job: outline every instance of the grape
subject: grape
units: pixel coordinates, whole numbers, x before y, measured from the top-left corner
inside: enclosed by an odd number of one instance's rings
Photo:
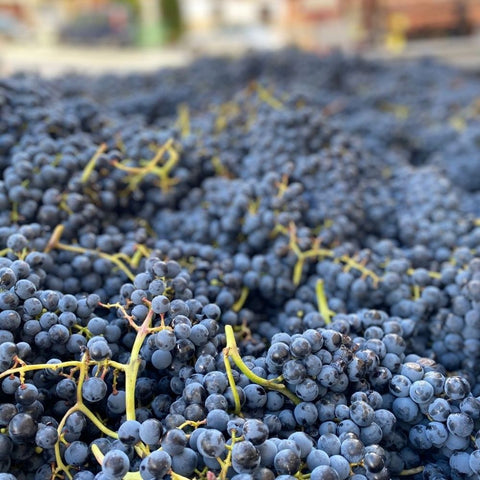
[[[466,452],[454,452],[450,458],[449,462],[452,469],[454,471],[462,474],[471,475],[473,472],[470,466],[470,455]]]
[[[163,370],[169,367],[172,362],[172,356],[169,351],[161,350],[156,350],[153,354],[151,358],[152,365],[157,369],[159,370]]]
[[[469,461],[469,466],[471,470],[472,470],[474,474],[478,474],[480,471],[480,452],[479,450],[475,450],[470,454]]]
[[[429,404],[428,408],[428,412],[430,416],[433,420],[441,422],[446,421],[451,411],[451,407],[447,400],[440,398],[435,398],[433,402]]]
[[[95,360],[100,361],[112,356],[112,352],[110,348],[107,343],[108,342],[102,341],[98,341],[94,343],[89,347],[89,352],[92,359]]]
[[[155,296],[152,300],[152,308],[155,312],[156,313],[160,314],[165,313],[169,310],[170,306],[170,302],[166,296],[162,295],[157,295],[159,296]]]
[[[25,300],[32,298],[36,292],[36,288],[34,284],[30,280],[26,279],[19,279],[15,284],[14,290],[16,294],[20,299]]]
[[[189,403],[193,403],[202,404],[206,396],[205,390],[201,383],[197,382],[192,382],[185,386],[183,393],[183,398]]]
[[[334,455],[330,457],[330,466],[337,472],[338,476],[341,480],[344,480],[348,478],[350,474],[350,466],[348,461],[343,456],[339,455]]]
[[[353,421],[359,426],[364,427],[370,425],[374,418],[374,410],[365,402],[361,401],[357,401],[352,403],[350,407],[350,416]]]
[[[250,419],[245,421],[243,425],[243,435],[245,439],[249,441],[254,445],[259,445],[263,443],[267,440],[269,432],[268,428],[263,422],[254,419]]]
[[[127,445],[135,445],[140,439],[140,435],[139,433],[141,425],[138,421],[132,420],[128,420],[121,424],[118,430],[118,439],[123,443]]]
[[[292,385],[296,385],[300,383],[305,379],[306,375],[306,369],[303,364],[303,363],[297,360],[290,360],[285,363],[282,368],[282,374],[286,381]]]
[[[319,387],[317,383],[310,378],[306,378],[306,379],[297,384],[296,387],[295,392],[297,396],[306,402],[311,402],[317,399],[319,392]]]
[[[311,473],[311,480],[339,480],[340,478],[336,470],[329,466],[324,465],[320,465],[315,468]]]
[[[395,375],[390,382],[389,389],[392,394],[398,397],[406,397],[409,393],[412,387],[412,383],[410,379],[403,375]],[[415,401],[415,397],[411,399]],[[411,391],[415,393],[415,390]]]
[[[13,358],[17,353],[17,349],[16,345],[12,342],[5,342],[0,345],[0,360],[8,362],[11,362]]]
[[[360,463],[364,456],[364,451],[365,449],[363,443],[357,439],[353,438],[348,438],[343,441],[341,445],[341,451],[340,449],[341,454],[348,462],[353,463]]]
[[[420,404],[423,403],[427,403],[433,398],[434,394],[434,389],[431,384],[424,380],[420,380],[412,383],[410,387],[409,395],[415,402]]]
[[[244,387],[243,392],[245,396],[246,408],[252,409],[261,408],[266,404],[267,400],[267,393],[262,386],[253,384],[249,384]]]
[[[112,449],[106,453],[102,463],[102,471],[106,478],[111,479],[121,479],[128,471],[130,467],[130,462],[128,457],[125,453],[121,451],[116,449]]]
[[[15,444],[22,444],[26,443],[30,440],[36,435],[37,429],[37,425],[32,416],[26,413],[18,413],[12,417],[8,425],[8,434],[9,436]]]
[[[157,347],[162,350],[170,351],[175,347],[176,341],[174,333],[170,330],[162,330],[155,335],[155,343]]]
[[[294,411],[296,420],[299,424],[304,426],[306,425],[310,425],[314,424],[318,417],[318,412],[314,404],[310,402],[302,402],[296,406]]]
[[[260,462],[260,456],[258,451],[252,443],[248,441],[243,441],[234,444],[232,450],[232,465],[234,470],[238,473],[249,473],[255,470],[259,466]]]
[[[10,421],[18,412],[18,411],[14,404],[4,403],[0,405],[0,425],[3,427],[9,426],[8,425]]]
[[[318,448],[326,452],[330,456],[335,455],[340,453],[341,443],[337,436],[332,433],[327,433],[322,435],[321,435],[318,441]]]
[[[177,455],[182,453],[187,443],[187,439],[185,433],[181,430],[177,428],[168,431],[163,438],[161,443],[163,450],[167,453],[171,455]]]
[[[223,454],[225,447],[225,440],[221,432],[217,430],[211,429],[213,430],[207,430],[201,433],[197,440],[197,447],[199,452],[206,457],[211,458],[215,458],[220,456]]]
[[[19,404],[23,406],[30,405],[38,399],[39,394],[38,390],[36,386],[32,384],[21,384],[15,392],[15,399]]]
[[[211,409],[207,415],[206,420],[207,427],[218,430],[222,432],[227,430],[229,420],[229,416],[224,410],[220,409]],[[244,432],[245,435],[245,429]]]
[[[447,421],[447,427],[450,433],[457,435],[461,437],[465,437],[469,436],[472,432],[474,427],[474,423],[473,419],[464,413],[453,413],[448,416]]]
[[[71,465],[80,466],[84,464],[88,456],[88,446],[84,442],[78,441],[74,441],[67,447],[64,453],[64,457],[67,464]]]
[[[13,449],[13,443],[8,436],[4,434],[0,434],[0,448],[1,446],[0,455],[0,460],[7,460],[9,459]]]
[[[0,313],[0,328],[13,332],[20,327],[21,323],[21,318],[17,311],[11,310],[5,310]]]
[[[47,425],[46,426],[40,427],[37,431],[35,438],[35,443],[40,447],[46,449],[53,448],[58,439],[57,429],[51,426]]]
[[[0,473],[0,479],[3,480],[15,480],[18,478],[14,475],[9,473]]]
[[[146,464],[146,470],[151,474],[153,478],[161,478],[170,471],[172,461],[170,456],[166,452],[160,451],[154,451],[147,457]]]
[[[85,427],[87,422],[85,416],[80,412],[74,412],[68,416],[65,424],[66,428],[69,432],[76,433],[81,433]]]
[[[139,471],[140,475],[143,480],[151,480],[155,477],[154,476],[147,468],[148,457],[144,457],[141,462],[139,467]]]
[[[393,412],[399,420],[403,421],[408,423],[413,421],[417,415],[419,410],[416,403],[408,397],[402,397],[394,400],[393,405]]]
[[[104,398],[106,394],[107,390],[107,386],[105,382],[101,378],[97,377],[91,377],[85,381],[82,386],[82,395],[87,401],[92,402],[98,402]]]
[[[126,392],[123,390],[118,390],[115,392],[110,394],[107,399],[107,405],[110,412],[114,414],[121,414],[125,412],[126,406]]]
[[[300,456],[295,452],[289,449],[284,449],[277,453],[274,459],[274,466],[277,472],[281,474],[293,475],[297,472],[300,466],[301,462]]]
[[[431,448],[433,443],[430,439],[431,434],[427,436],[427,427],[424,425],[414,425],[409,432],[409,439],[411,444],[417,449],[427,450]]]
[[[163,434],[163,427],[160,421],[154,418],[145,420],[140,426],[139,433],[140,440],[149,445],[155,445],[159,443],[161,438]]]
[[[172,457],[172,470],[176,473],[180,475],[187,476],[193,474],[197,466],[198,459],[196,453],[191,449],[185,448],[181,454]]]
[[[439,447],[443,446],[448,439],[449,433],[446,427],[443,423],[434,421],[428,424],[426,428],[425,434],[428,439],[434,446]]]
[[[321,465],[328,466],[330,465],[330,458],[328,454],[322,450],[318,449],[312,449],[310,453],[308,454],[307,459],[307,465],[310,470],[312,470]]]
[[[92,480],[96,477],[95,476],[93,473],[86,470],[82,470],[78,472],[72,477],[76,480]]]
[[[446,379],[444,389],[445,393],[450,399],[455,400],[463,399],[469,392],[470,388],[467,381],[461,377],[455,376]]]

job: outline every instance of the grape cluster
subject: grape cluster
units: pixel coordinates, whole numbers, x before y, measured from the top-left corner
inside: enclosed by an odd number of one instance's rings
[[[480,245],[478,143],[478,77],[427,60],[388,65],[334,54],[325,58],[290,50],[275,53],[256,53],[237,60],[201,59],[186,68],[120,77],[68,75],[50,80],[23,73],[0,81],[0,480],[185,480],[401,480],[474,480],[480,478]]]

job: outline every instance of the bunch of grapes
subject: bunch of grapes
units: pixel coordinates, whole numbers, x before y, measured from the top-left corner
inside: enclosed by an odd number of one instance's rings
[[[390,64],[332,55],[324,57],[288,50],[275,53],[257,53],[235,60],[204,58],[185,68],[122,77],[69,75],[49,80],[26,74],[0,79],[0,480],[348,480],[475,480],[480,478],[480,257],[478,115],[479,78],[429,61]]]

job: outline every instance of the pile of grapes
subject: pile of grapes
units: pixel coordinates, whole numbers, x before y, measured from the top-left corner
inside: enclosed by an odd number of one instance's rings
[[[0,80],[0,480],[274,480],[437,480],[480,479],[480,78],[427,60],[386,64],[335,55],[322,58],[287,49],[278,53],[256,53],[237,60],[203,59],[185,68],[147,74],[90,78],[73,74],[47,81],[28,73]]]

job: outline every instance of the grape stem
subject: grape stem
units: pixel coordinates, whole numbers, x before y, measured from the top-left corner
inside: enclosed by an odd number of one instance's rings
[[[232,369],[228,355],[224,353],[224,363],[228,381],[231,389],[235,407],[234,408],[234,413],[238,415],[241,413],[241,405],[239,396],[238,392],[233,376]]]
[[[98,148],[97,150],[85,167],[82,174],[81,181],[82,183],[86,183],[89,178],[95,167],[96,163],[101,155],[106,151],[107,147],[106,143],[102,143]]]
[[[335,313],[329,307],[324,288],[324,279],[318,279],[316,283],[316,295],[318,306],[319,313],[321,314],[325,321],[327,325],[331,323],[332,317]]]
[[[424,470],[424,466],[419,466],[414,468],[402,470],[399,474],[401,476],[409,476],[414,475],[420,473]]]
[[[125,377],[126,407],[126,416],[127,420],[135,420],[135,387],[139,370],[141,363],[140,350],[147,335],[150,333],[152,321],[154,314],[153,310],[150,308],[146,317],[140,328],[137,330],[137,334],[132,348],[129,363],[124,367]]]
[[[268,380],[265,379],[253,373],[242,360],[236,342],[232,326],[226,324],[225,330],[227,346],[224,350],[225,357],[231,357],[237,367],[243,373],[254,383],[265,387],[269,389],[278,391],[283,394],[292,401],[293,404],[298,405],[302,401],[283,384]]]
[[[232,309],[233,311],[237,312],[241,310],[247,299],[249,294],[249,290],[248,287],[244,286],[241,291],[241,294],[238,300],[233,304]]]
[[[217,461],[218,461],[221,467],[221,471],[218,477],[219,480],[226,480],[228,471],[232,464],[232,451],[233,447],[237,441],[241,440],[241,438],[236,437],[236,430],[232,430],[231,437],[231,445],[227,445],[228,452],[224,461],[219,457],[217,457]]]
[[[188,104],[183,103],[178,106],[178,123],[180,127],[181,132],[181,136],[184,138],[190,136],[190,114]]]

